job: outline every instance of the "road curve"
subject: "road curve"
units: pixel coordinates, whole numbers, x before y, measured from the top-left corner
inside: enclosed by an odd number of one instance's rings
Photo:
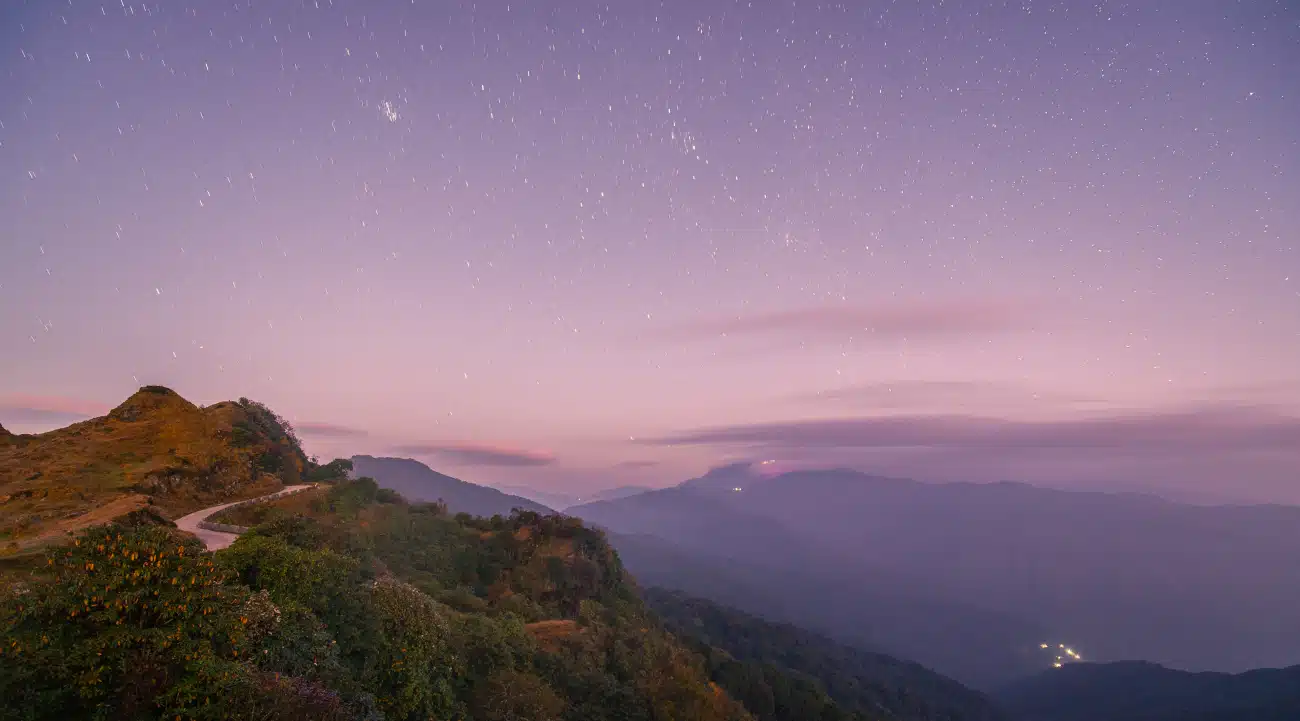
[[[203,509],[184,516],[175,521],[177,528],[197,536],[207,550],[214,551],[223,549],[231,545],[239,534],[216,531],[200,528],[199,523],[220,511],[237,504],[270,500],[314,487],[314,484],[301,484],[287,487],[278,492],[255,498],[235,501]]]

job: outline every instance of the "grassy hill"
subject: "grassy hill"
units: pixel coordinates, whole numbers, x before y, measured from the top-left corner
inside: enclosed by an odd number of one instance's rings
[[[145,386],[106,415],[41,434],[21,435],[0,431],[0,555],[14,556],[66,537],[69,533],[140,510],[172,517],[224,500],[255,496],[298,481],[310,465],[288,425],[262,405],[243,399],[200,408],[166,387]]]

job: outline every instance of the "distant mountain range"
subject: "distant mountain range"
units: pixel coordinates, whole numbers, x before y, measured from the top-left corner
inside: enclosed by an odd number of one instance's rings
[[[846,470],[792,472],[768,477],[741,465],[725,467],[672,488],[570,508],[567,512],[608,529],[627,566],[638,578],[825,633],[839,640],[913,659],[980,688],[994,688],[1047,665],[1036,651],[1039,640],[1066,640],[1088,660],[1151,659],[1174,667],[1231,671],[1291,665],[1300,658],[1300,507],[1197,507],[1140,495],[1057,491],[1017,484],[931,484],[877,477]]]
[[[1073,664],[1039,674],[1006,687],[995,696],[1018,721],[1294,721],[1300,718],[1300,666],[1278,669],[1262,669],[1234,675],[1210,672],[1194,673],[1173,670],[1146,662],[1121,662],[1106,664]]]
[[[96,563],[126,571],[126,555],[71,539],[113,521],[123,533],[194,543],[171,535],[167,518],[207,505],[264,494],[291,482],[320,482],[316,503],[260,508],[272,520],[251,534],[255,543],[322,544],[350,537],[321,530],[345,527],[368,538],[386,573],[424,584],[433,597],[411,587],[404,609],[447,607],[437,613],[480,614],[457,643],[491,643],[520,632],[545,640],[547,682],[578,700],[593,677],[618,693],[601,697],[611,710],[636,695],[659,699],[671,669],[683,689],[705,709],[740,702],[761,721],[1093,721],[1295,721],[1300,715],[1300,577],[1300,507],[1193,507],[1140,495],[1052,491],[1018,484],[927,484],[844,471],[802,471],[773,475],[744,464],[729,465],[666,490],[614,489],[615,498],[571,507],[567,513],[606,527],[616,558],[600,535],[532,500],[444,475],[410,459],[355,456],[352,473],[377,482],[346,481],[337,462],[321,466],[305,456],[291,428],[264,405],[244,399],[199,408],[165,387],[146,386],[106,415],[42,434],[14,435],[0,428],[0,576],[39,580],[39,553],[63,543],[95,555]],[[1143,662],[1073,663],[1052,670],[1049,641],[1065,641],[1090,659],[1147,658],[1193,668],[1285,667],[1236,673],[1190,673]],[[98,659],[78,645],[9,690],[42,684],[65,689],[66,659]],[[634,664],[636,679],[659,679],[648,687],[616,674],[591,676],[590,651]],[[84,611],[86,599],[59,582],[40,586],[42,595]],[[495,519],[455,517],[378,492],[377,483],[415,501],[444,501],[450,511]],[[638,609],[625,567],[636,577],[646,602],[681,645]],[[362,600],[377,587],[359,576],[348,592]],[[309,548],[271,558],[252,552],[245,560],[291,562]],[[587,659],[571,667],[548,666],[560,652]],[[289,572],[238,577],[299,583]],[[611,629],[626,636],[607,647],[595,642]],[[73,581],[93,566],[80,560],[67,568]],[[39,625],[26,629],[31,640],[56,635]],[[48,628],[76,627],[62,611]],[[499,636],[476,631],[503,618]],[[15,679],[24,662],[8,666],[0,679]],[[98,630],[77,625],[99,649]],[[328,625],[344,629],[365,613]],[[591,597],[606,604],[587,617]],[[679,660],[645,666],[653,658]]]
[[[515,508],[547,514],[556,512],[549,507],[523,497],[504,493],[496,489],[468,482],[434,471],[424,464],[412,459],[375,457],[364,455],[352,456],[353,474],[357,477],[371,477],[382,487],[394,490],[413,501],[443,501],[452,513],[467,513],[477,516],[509,515]]]

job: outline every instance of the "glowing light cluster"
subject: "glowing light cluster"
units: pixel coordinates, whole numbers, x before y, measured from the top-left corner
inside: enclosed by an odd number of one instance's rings
[[[1044,642],[1039,645],[1040,649],[1046,650],[1051,649],[1054,653],[1054,657],[1052,663],[1052,668],[1062,668],[1066,663],[1080,662],[1084,660],[1082,656],[1073,648],[1063,643],[1056,644],[1055,648],[1047,642]]]

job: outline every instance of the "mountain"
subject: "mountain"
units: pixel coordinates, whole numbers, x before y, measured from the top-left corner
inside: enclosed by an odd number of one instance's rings
[[[5,546],[0,555],[20,555],[86,527],[147,508],[172,517],[224,500],[256,496],[299,481],[310,465],[290,427],[266,407],[246,399],[200,408],[168,388],[146,385],[106,415],[44,433],[31,435],[0,434],[0,542]]]
[[[539,513],[554,513],[551,509],[541,504],[522,497],[504,493],[496,489],[475,484],[442,474],[415,460],[398,458],[382,458],[360,455],[351,458],[355,477],[373,477],[382,487],[392,489],[409,499],[417,501],[443,501],[452,513],[466,513],[477,516],[509,515],[516,508]]]
[[[760,480],[735,467],[676,488],[657,490],[626,499],[582,505],[565,511],[609,530],[610,539],[631,571],[646,584],[681,590],[746,611],[820,632],[853,645],[917,661],[968,684],[989,688],[1042,667],[1041,660],[1028,654],[1045,631],[1031,623],[932,592],[931,580],[908,573],[863,564],[848,548],[823,548],[774,519],[733,506],[730,497],[744,495],[731,489]]]
[[[572,494],[552,491],[546,491],[523,485],[499,484],[493,484],[493,487],[507,494],[524,498],[557,510],[561,510],[579,502],[578,496]]]
[[[589,503],[604,500],[614,500],[638,495],[655,489],[648,486],[634,485],[621,486],[605,489],[593,492],[584,496],[578,500],[584,503]]]
[[[1146,662],[1120,662],[1105,664],[1072,664],[1045,672],[1008,686],[995,695],[1018,721],[1092,721],[1099,718],[1108,721],[1291,721],[1300,718],[1300,666],[1278,669],[1260,669],[1234,675],[1210,672],[1193,673],[1174,670]]]
[[[692,640],[709,661],[714,679],[752,710],[782,703],[770,683],[743,683],[740,679],[764,679],[776,669],[808,680],[846,710],[867,715],[882,714],[899,721],[946,719],[953,721],[996,721],[1006,718],[990,698],[919,665],[840,644],[826,637],[786,624],[774,623],[706,600],[652,587],[643,594],[647,604],[676,635]]]
[[[1045,665],[1033,641],[1043,636],[1042,630],[1007,616],[929,594],[925,585],[907,577],[863,570],[829,558],[758,558],[759,552],[739,561],[733,556],[720,556],[696,546],[678,545],[656,536],[608,533],[608,537],[631,572],[644,584],[679,590],[764,617],[809,629],[853,646],[918,662],[976,688],[994,688],[1010,679],[1041,669]]]
[[[495,484],[494,487],[503,492],[531,500],[557,510],[563,510],[579,504],[621,498],[639,494],[653,489],[647,486],[630,485],[604,489],[581,495],[541,490],[528,486]]]
[[[1300,507],[1194,507],[1140,495],[1057,491],[1018,484],[927,484],[842,470],[794,472],[769,476],[735,465],[672,488],[614,501],[586,504],[567,510],[622,537],[641,536],[640,547],[622,552],[631,570],[653,582],[709,597],[710,575],[743,568],[756,600],[714,598],[740,608],[827,633],[837,639],[917,660],[967,683],[991,689],[1045,665],[1032,651],[1040,640],[1066,641],[1090,660],[1144,658],[1182,668],[1231,671],[1289,665],[1300,656],[1300,526]],[[718,570],[694,569],[646,558],[670,550]],[[906,596],[925,603],[926,613],[899,613],[898,602]],[[859,593],[859,608],[836,608],[839,593]],[[925,616],[948,624],[943,635],[926,628]],[[895,603],[878,597],[883,590],[893,594]],[[980,618],[1001,618],[992,626]]]

